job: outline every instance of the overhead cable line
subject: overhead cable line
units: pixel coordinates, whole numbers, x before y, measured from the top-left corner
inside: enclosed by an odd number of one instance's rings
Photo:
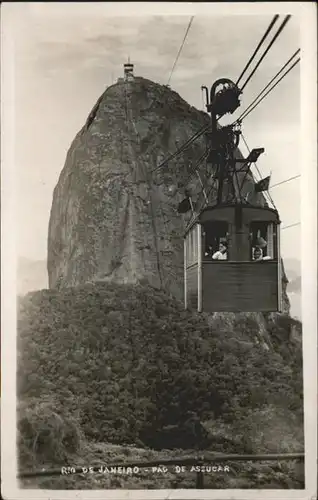
[[[216,186],[216,180],[215,173],[212,177],[212,180],[210,188],[208,192],[207,193],[207,199],[209,199],[210,195],[215,188]],[[203,202],[203,206],[201,204],[201,211],[202,209],[202,208],[206,208],[204,207],[208,204]]]
[[[269,51],[270,49],[273,45],[278,37],[285,27],[287,23],[290,19],[292,15],[287,15],[278,30],[270,43],[260,59],[256,65],[254,69],[249,76],[242,87],[241,86],[241,91],[243,91],[247,84],[251,79],[254,74]]]
[[[186,39],[191,26],[194,18],[194,16],[193,15],[190,19],[185,35],[179,50],[175,61],[173,66],[168,80],[167,85],[169,85],[172,75],[177,63],[181,53]]]
[[[180,154],[191,144],[202,135],[210,128],[210,125],[206,125],[208,126],[203,127],[197,132],[189,139],[176,151],[154,169],[153,168],[152,172],[156,171],[164,166],[170,161]]]
[[[257,96],[250,104],[242,113],[238,119],[237,121],[239,121],[244,114],[249,111],[249,110],[253,105],[262,95],[268,88],[273,82],[282,72],[288,65],[292,60],[300,51],[300,49],[298,49],[290,58],[285,64],[276,74],[270,81]]]
[[[300,222],[296,222],[298,223],[291,224],[287,226],[282,227],[281,230],[287,229],[293,227],[300,225],[302,224]]]
[[[242,132],[241,131],[241,136],[245,145],[247,149],[249,154],[250,154],[251,151],[248,145]],[[253,163],[257,171],[260,178],[262,178],[262,176],[258,167],[256,163],[255,162]]]
[[[201,129],[196,133],[189,139],[176,151],[154,169],[153,168],[152,172],[156,171],[164,166],[170,161],[180,154],[191,144],[205,132],[209,127],[210,126],[206,126]]]
[[[209,200],[209,198],[214,188],[215,190],[216,182],[216,178],[214,177],[212,177],[212,182],[209,191],[206,193],[206,197],[200,205],[200,207],[198,211],[197,211],[199,214],[204,207],[207,206],[207,200]],[[187,224],[186,230],[189,228],[195,219],[196,217],[196,212],[195,212]],[[202,190],[199,195],[200,196],[202,192]]]
[[[274,201],[271,196],[269,192],[267,190],[266,193],[269,200],[272,204],[275,209],[276,209],[276,207]],[[242,132],[241,131],[241,136],[247,149],[249,153],[251,152],[249,147]],[[257,162],[253,162],[254,165],[257,171],[260,178],[261,180],[262,178],[262,176],[258,167],[256,163]]]
[[[247,113],[243,112],[243,114],[237,119],[235,123],[241,123],[243,119],[245,119],[263,100],[280,82],[300,61],[300,58],[298,58],[294,63],[281,77],[264,95],[261,99],[256,102],[256,103]]]
[[[187,177],[183,184],[186,185],[190,180],[194,174],[194,173],[196,170],[200,165],[208,156],[210,151],[208,150],[206,150],[201,156],[198,160],[195,165],[191,167],[190,172]]]
[[[267,30],[262,38],[259,43],[251,57],[247,63],[241,74],[236,82],[236,85],[238,85],[247,70],[255,57],[260,48],[270,32],[278,18],[279,18],[279,15],[275,15],[267,29]]]
[[[297,175],[280,182],[273,185],[268,189],[271,189],[275,187],[283,184],[290,181],[301,177],[301,175],[299,174]]]

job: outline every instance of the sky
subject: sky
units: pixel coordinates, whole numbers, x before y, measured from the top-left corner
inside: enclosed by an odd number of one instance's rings
[[[123,65],[129,56],[135,67],[135,74],[163,84],[167,82],[191,15],[183,15],[181,8],[173,15],[166,15],[157,8],[156,16],[136,10],[134,16],[114,15],[107,4],[83,3],[17,3],[11,13],[13,21],[10,33],[13,41],[10,56],[12,66],[14,115],[13,142],[17,185],[18,255],[34,260],[46,260],[48,225],[53,191],[65,161],[67,150],[99,97],[111,83],[123,75]],[[272,12],[260,15],[196,14],[170,83],[172,89],[193,106],[203,110],[201,85],[211,86],[216,79],[226,77],[236,80],[256,47],[275,13],[275,2]],[[301,173],[300,156],[300,65],[297,65],[263,102],[244,120],[242,131],[250,149],[264,146],[265,152],[257,162],[263,177],[272,171],[272,185]],[[244,110],[254,98],[300,46],[299,17],[293,16],[244,91],[240,111]],[[270,191],[280,215],[283,227],[300,221],[300,181],[297,179],[274,188]],[[286,258],[300,258],[300,225],[281,231],[282,256]],[[244,154],[248,154],[243,143],[241,149]]]

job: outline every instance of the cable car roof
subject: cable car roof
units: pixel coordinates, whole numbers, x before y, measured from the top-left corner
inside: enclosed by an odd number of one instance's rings
[[[263,207],[259,205],[245,204],[234,204],[226,203],[220,204],[210,205],[201,210],[199,214],[193,219],[184,232],[184,237],[196,223],[201,223],[202,215],[207,212],[218,211],[225,209],[231,209],[235,211],[237,207],[241,207],[242,211],[252,209],[263,212],[267,212],[269,216],[267,220],[270,222],[274,222],[277,224],[281,223],[278,212],[276,209],[269,207]]]

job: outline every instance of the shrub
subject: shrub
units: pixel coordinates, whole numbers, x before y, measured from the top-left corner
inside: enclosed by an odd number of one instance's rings
[[[20,460],[23,464],[35,465],[40,462],[47,461],[50,463],[64,463],[71,453],[78,453],[81,448],[83,437],[79,420],[75,415],[71,415],[66,407],[59,404],[53,395],[49,395],[45,398],[41,399],[35,398],[27,399],[21,402],[18,407],[18,440]]]

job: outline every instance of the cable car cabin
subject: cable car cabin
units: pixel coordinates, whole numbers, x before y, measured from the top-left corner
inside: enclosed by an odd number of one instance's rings
[[[189,227],[184,238],[184,268],[185,308],[194,308],[199,311],[212,312],[270,312],[282,310],[281,268],[280,249],[279,217],[277,211],[268,207],[238,204],[236,205],[218,205],[205,208]]]

